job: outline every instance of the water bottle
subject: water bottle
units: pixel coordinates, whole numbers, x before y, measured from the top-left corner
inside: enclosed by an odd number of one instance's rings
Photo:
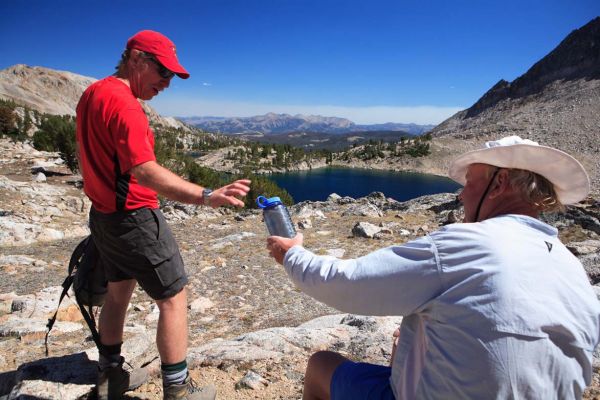
[[[288,210],[278,197],[267,198],[263,196],[259,196],[256,201],[258,206],[263,210],[263,214],[264,220],[270,235],[275,236],[279,236],[288,238],[292,238],[296,236],[296,232],[289,213]]]

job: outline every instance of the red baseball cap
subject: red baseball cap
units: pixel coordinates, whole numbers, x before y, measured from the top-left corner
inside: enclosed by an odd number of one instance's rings
[[[184,67],[179,63],[176,52],[176,48],[173,42],[161,33],[150,30],[144,30],[137,33],[127,41],[127,49],[137,49],[154,55],[159,62],[165,67],[183,79],[187,79],[190,75]]]

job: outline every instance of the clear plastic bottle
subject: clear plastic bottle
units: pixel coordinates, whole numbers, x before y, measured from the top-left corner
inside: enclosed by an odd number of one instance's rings
[[[278,197],[267,198],[263,196],[259,196],[256,201],[258,206],[263,210],[263,215],[269,234],[273,236],[279,236],[288,238],[292,238],[296,236],[296,232],[288,210]]]

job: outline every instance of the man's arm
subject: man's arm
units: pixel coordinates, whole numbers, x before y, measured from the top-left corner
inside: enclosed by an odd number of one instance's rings
[[[180,202],[192,204],[203,204],[203,187],[187,181],[160,165],[154,161],[149,161],[133,167],[129,171],[138,181],[140,185],[147,187],[168,198]],[[248,193],[250,180],[242,179],[215,190],[210,197],[209,205],[212,207],[218,207],[224,205],[232,205],[240,207],[245,204],[237,197],[243,197]]]
[[[442,291],[437,260],[432,242],[426,237],[398,246],[393,246],[373,252],[357,259],[340,259],[330,256],[319,256],[301,247],[303,238],[300,234],[291,239],[274,236],[267,238],[267,246],[271,254],[276,260],[284,265],[286,271],[296,286],[310,296],[341,311],[364,315],[407,315],[436,296]]]

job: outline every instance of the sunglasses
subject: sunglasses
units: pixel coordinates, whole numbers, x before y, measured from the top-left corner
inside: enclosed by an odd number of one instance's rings
[[[147,57],[147,59],[153,62],[158,67],[157,70],[158,74],[164,79],[168,79],[172,78],[175,74],[164,66],[159,61],[152,57]]]

